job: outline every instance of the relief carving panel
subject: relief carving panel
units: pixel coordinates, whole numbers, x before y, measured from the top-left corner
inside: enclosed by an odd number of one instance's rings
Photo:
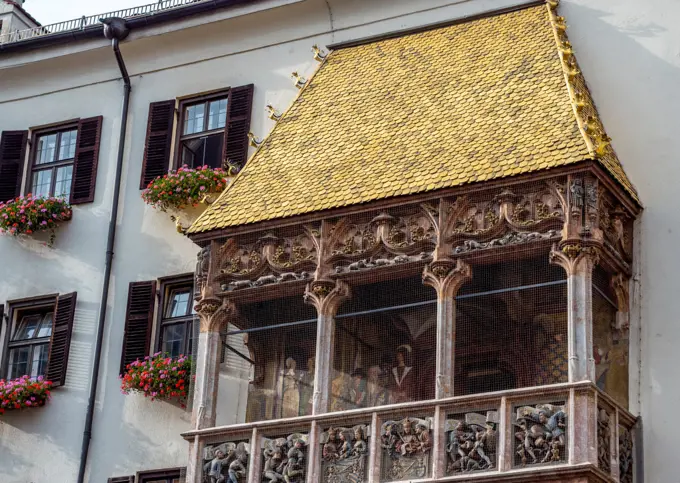
[[[524,406],[517,408],[515,422],[516,429],[515,436],[515,466],[524,466],[548,463],[561,463],[566,461],[566,445],[567,415],[564,405],[544,404],[538,404],[531,406]]]
[[[498,411],[489,411],[484,414],[478,413],[469,413],[446,420],[447,461],[446,474],[450,475],[494,469],[497,465],[497,427],[499,420]]]
[[[368,444],[366,439],[369,432],[369,425],[357,425],[351,428],[342,427],[330,428],[323,433],[321,441],[323,445],[322,452],[322,478],[324,483],[358,483],[367,481]]]
[[[308,435],[299,433],[294,433],[285,437],[273,439],[265,439],[263,442],[263,453],[262,482],[271,483],[281,482],[292,483],[302,483],[306,480]]]
[[[396,481],[429,477],[430,467],[432,442],[431,427],[431,419],[406,418],[398,421],[386,421],[381,427],[382,465],[382,476],[381,481]]]
[[[247,442],[228,442],[217,445],[209,445],[204,448],[203,459],[203,483],[245,483],[248,471],[247,470],[249,458],[250,446]]]

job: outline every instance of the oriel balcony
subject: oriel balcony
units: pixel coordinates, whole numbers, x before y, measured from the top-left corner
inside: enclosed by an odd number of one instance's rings
[[[362,213],[260,234],[214,241],[203,249],[197,269],[197,309],[201,318],[193,415],[196,429],[184,435],[192,446],[187,482],[231,473],[233,482],[271,482],[514,481],[632,481],[635,420],[628,409],[628,245],[611,243],[612,229],[588,228],[597,235],[569,238],[568,233],[583,231],[582,216],[568,207],[583,200],[562,195],[581,185],[596,190],[599,178],[587,173],[481,191],[470,195]],[[612,197],[600,188],[601,220],[618,215],[608,211]],[[221,365],[223,344],[233,363]],[[630,220],[622,220],[622,230],[630,230]]]

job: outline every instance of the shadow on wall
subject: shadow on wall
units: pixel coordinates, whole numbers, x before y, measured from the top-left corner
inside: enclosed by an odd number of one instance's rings
[[[66,381],[63,387],[53,389],[51,401],[42,408],[18,411],[9,411],[0,417],[0,458],[5,464],[1,464],[0,471],[4,478],[14,476],[18,479],[8,481],[25,482],[27,477],[35,479],[41,473],[45,478],[52,479],[55,472],[67,475],[72,473],[77,468],[89,382],[89,370],[91,365],[92,349],[94,341],[92,336],[97,304],[79,300],[75,316]],[[39,453],[47,456],[38,459],[46,464],[36,464],[36,457]]]

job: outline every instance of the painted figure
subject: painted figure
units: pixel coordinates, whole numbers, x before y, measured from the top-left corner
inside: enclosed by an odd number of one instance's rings
[[[361,408],[366,406],[366,382],[365,378],[366,376],[365,371],[361,368],[357,368],[352,372],[351,377],[352,378],[349,393],[349,397],[352,408]]]
[[[300,403],[299,415],[311,415],[312,413],[313,395],[315,371],[315,357],[310,357],[307,362],[307,369],[302,376],[300,380]]]
[[[381,383],[380,378],[382,372],[380,366],[376,365],[370,367],[368,371],[366,386],[366,407],[372,407],[384,405],[387,401],[387,394],[384,385]]]
[[[414,400],[416,383],[410,359],[412,348],[408,345],[402,345],[397,348],[396,357],[396,365],[392,369],[391,392],[391,403],[397,403],[406,402]]]
[[[286,369],[283,378],[283,393],[282,416],[283,418],[299,416],[300,401],[299,382],[299,375],[296,369],[296,361],[290,357],[286,359]]]

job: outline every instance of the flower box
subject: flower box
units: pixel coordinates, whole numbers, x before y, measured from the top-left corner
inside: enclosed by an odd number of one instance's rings
[[[28,235],[47,230],[51,231],[49,246],[54,242],[54,230],[60,223],[70,220],[72,216],[72,209],[68,202],[62,198],[51,197],[47,198],[36,197],[29,194],[0,204],[0,233],[13,236]]]
[[[137,360],[126,366],[126,371],[121,377],[121,393],[128,394],[135,392],[140,393],[152,400],[166,400],[178,402],[182,408],[186,406],[189,384],[192,376],[191,371],[191,358],[183,355],[173,358],[156,353],[151,357],[147,356],[144,360]]]
[[[227,172],[221,169],[204,166],[193,169],[184,166],[175,171],[171,172],[150,182],[146,189],[142,193],[142,199],[148,204],[161,211],[168,212],[176,223],[178,231],[182,231],[192,224],[219,195],[228,185],[232,171]]]
[[[31,379],[27,376],[23,376],[19,378],[10,381],[0,380],[0,414],[4,414],[5,411],[39,407],[44,406],[46,402],[50,399],[50,390],[53,384],[49,381],[45,381],[43,377],[39,377],[35,380]]]

